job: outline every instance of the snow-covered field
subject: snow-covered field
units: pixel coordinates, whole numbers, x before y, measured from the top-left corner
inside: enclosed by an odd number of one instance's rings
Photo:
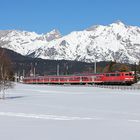
[[[31,85],[27,85],[17,84],[14,89],[7,90],[7,96],[6,100],[0,100],[0,140],[140,140],[140,90],[130,90],[126,91],[120,90],[115,90],[83,86],[67,86]]]

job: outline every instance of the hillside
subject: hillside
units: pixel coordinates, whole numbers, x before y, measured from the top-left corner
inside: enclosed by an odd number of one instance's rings
[[[93,72],[94,70],[94,64],[92,63],[87,63],[74,61],[58,60],[59,61],[53,60],[44,60],[40,58],[31,58],[26,56],[22,56],[22,55],[10,50],[6,49],[4,49],[5,52],[10,59],[12,64],[12,69],[13,67],[14,72],[19,73],[21,75],[23,75],[23,71],[25,72],[26,76],[29,76],[31,71],[33,72],[34,67],[36,70],[36,74],[41,75],[56,75],[57,71],[57,65],[61,66],[60,67],[60,74],[68,74],[79,73],[91,71]],[[104,62],[106,63],[101,63],[100,65],[104,66],[108,63]],[[0,51],[2,51],[1,48]]]

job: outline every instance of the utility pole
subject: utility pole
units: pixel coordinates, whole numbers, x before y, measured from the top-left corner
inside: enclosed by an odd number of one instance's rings
[[[19,69],[17,74],[18,80],[19,83],[20,81],[20,73]]]
[[[36,74],[36,69],[37,63],[35,63],[34,66],[34,71],[33,69],[34,73],[33,71],[34,74],[33,74],[35,78]]]
[[[18,75],[16,71],[14,78],[15,76],[15,82],[18,82]]]
[[[25,70],[23,68],[23,79],[25,76]]]
[[[30,76],[33,76],[33,66],[31,61],[30,66]]]
[[[34,71],[33,69],[34,73],[33,71],[34,74],[33,74],[35,78],[36,72],[35,65],[34,67]]]
[[[134,78],[136,84],[137,81],[137,66],[135,62],[135,64],[134,68],[135,66],[134,71]]]
[[[59,69],[60,67],[58,63],[57,65],[57,76],[59,76],[59,72],[60,74]]]
[[[96,74],[97,71],[95,70],[97,69],[96,66],[96,59],[94,62],[94,73]]]
[[[66,70],[66,74],[67,76],[69,72],[68,71],[68,65],[67,63]]]

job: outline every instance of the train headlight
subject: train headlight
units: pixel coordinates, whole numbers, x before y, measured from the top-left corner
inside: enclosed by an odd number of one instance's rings
[[[125,80],[133,80],[135,78],[125,78]]]

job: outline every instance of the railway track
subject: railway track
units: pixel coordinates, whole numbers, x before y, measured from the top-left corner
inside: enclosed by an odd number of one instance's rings
[[[136,85],[127,86],[119,85],[94,85],[92,86],[102,88],[115,89],[128,90],[140,90],[140,84]]]

